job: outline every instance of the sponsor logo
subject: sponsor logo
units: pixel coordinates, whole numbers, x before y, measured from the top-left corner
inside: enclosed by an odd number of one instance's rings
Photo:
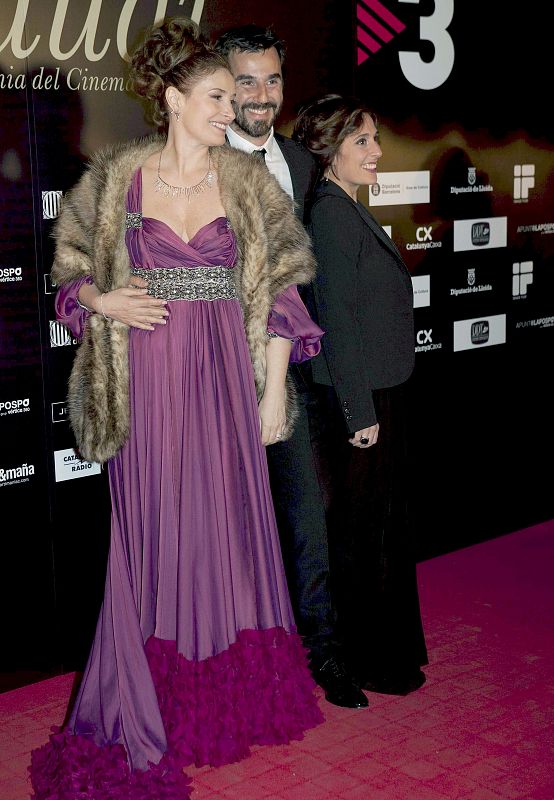
[[[92,475],[100,474],[101,470],[101,465],[95,462],[91,462],[80,459],[73,449],[54,451],[54,456],[55,474],[56,482],[60,482]]]
[[[0,417],[9,415],[25,413],[30,411],[30,401],[28,397],[23,399],[19,399],[0,401]]]
[[[467,284],[465,287],[453,288],[450,289],[450,296],[454,296],[465,295],[484,292],[488,291],[492,291],[492,284],[476,284],[476,268],[467,268]]]
[[[442,241],[433,241],[432,232],[432,225],[427,226],[421,226],[416,229],[415,237],[417,241],[405,244],[406,250],[425,250],[442,247]]]
[[[42,191],[42,205],[43,219],[54,219],[58,217],[61,209],[61,205],[63,193],[60,189],[56,191]]]
[[[398,205],[428,203],[430,202],[430,171],[406,171],[398,172],[379,173],[379,179],[377,184],[373,184],[368,195],[370,206]]]
[[[358,66],[379,50],[383,44],[388,44],[395,35],[403,31],[406,26],[393,14],[379,2],[373,2],[373,0],[365,0],[356,4],[357,20],[357,62]]]
[[[533,283],[533,261],[526,261],[524,262],[517,262],[513,263],[512,286],[512,295],[514,299],[525,299],[527,296],[527,287]]]
[[[454,67],[455,55],[455,45],[447,29],[452,20],[454,12],[454,0],[436,0],[434,10],[427,15],[421,25],[419,40],[432,41],[434,54],[429,59],[423,60],[419,55],[425,48],[417,43],[414,49],[400,50],[398,54],[398,62],[403,75],[413,86],[423,90],[433,90],[445,83]],[[383,44],[387,44],[406,28],[405,24],[389,10],[381,0],[360,0],[356,3],[357,15],[357,27],[356,38],[358,67],[378,52]],[[420,0],[400,0],[400,2],[416,3]],[[345,12],[350,15],[350,8],[345,8]],[[157,16],[163,16],[159,11]]]
[[[35,474],[35,467],[31,464],[25,463],[19,466],[0,468],[0,488],[6,486],[29,482],[31,477]]]
[[[550,328],[554,326],[554,316],[548,316],[550,317],[534,318],[536,319],[518,321],[516,324],[516,329],[521,329],[532,328],[541,329]]]
[[[458,351],[495,345],[506,343],[506,314],[486,317],[455,321],[454,324],[454,352]]]
[[[489,338],[489,324],[487,320],[480,320],[471,324],[471,328],[470,335],[472,344],[477,345],[488,343]]]
[[[493,192],[493,185],[478,183],[477,176],[477,172],[475,167],[468,167],[467,185],[463,186],[450,186],[450,194],[464,194],[488,192]]]
[[[52,423],[65,422],[68,420],[68,407],[66,401],[60,401],[51,403],[51,411]]]
[[[416,238],[418,242],[426,242],[432,240],[432,226],[421,226],[416,229]]]
[[[454,220],[454,234],[453,247],[454,251],[480,250],[503,247],[507,247],[507,217],[492,217],[494,218],[482,219]]]
[[[515,164],[514,169],[513,194],[514,203],[523,203],[528,202],[529,194],[529,190],[535,187],[535,164]]]
[[[5,267],[0,269],[0,283],[14,282],[18,282],[22,280],[22,267]]]
[[[430,351],[442,349],[442,342],[433,342],[432,329],[419,329],[416,334],[416,340],[415,353],[431,352]]]
[[[58,347],[78,344],[78,340],[72,337],[68,328],[63,324],[57,321],[49,321],[50,331],[50,339],[51,347]]]
[[[430,275],[423,275],[421,276],[412,276],[413,296],[413,304],[414,308],[430,306]]]
[[[52,280],[49,273],[43,275],[44,281],[44,288],[45,294],[49,295],[50,294],[54,294],[57,290],[57,286]]]
[[[471,237],[472,245],[476,247],[487,246],[490,242],[490,225],[486,222],[473,223],[471,230]]]
[[[520,225],[517,229],[517,233],[540,233],[541,235],[554,233],[554,221],[549,223],[540,223],[524,225]]]

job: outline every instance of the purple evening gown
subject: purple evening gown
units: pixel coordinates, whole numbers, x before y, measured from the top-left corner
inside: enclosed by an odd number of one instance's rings
[[[285,578],[269,485],[265,450],[261,443],[254,380],[239,300],[170,301],[168,323],[151,331],[129,329],[130,438],[108,465],[112,500],[112,529],[105,595],[90,656],[68,724],[33,754],[31,771],[36,800],[184,798],[191,792],[183,766],[220,765],[248,756],[250,744],[287,743],[321,721],[304,650],[295,629]],[[133,267],[224,267],[232,269],[237,255],[235,236],[223,216],[204,226],[187,244],[161,220],[143,217],[141,226],[127,229],[126,240]],[[278,296],[267,329],[293,339],[292,360],[301,361],[318,353],[322,330],[309,318],[294,286]],[[88,315],[75,302],[82,279],[58,291],[57,316],[79,335]],[[126,199],[129,213],[141,211],[141,170],[134,177]]]

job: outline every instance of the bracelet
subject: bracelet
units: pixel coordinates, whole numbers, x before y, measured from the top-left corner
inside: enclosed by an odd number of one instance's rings
[[[80,308],[84,309],[86,311],[91,314],[95,313],[93,309],[85,305],[80,301],[78,297],[77,296],[76,301]]]
[[[105,315],[103,307],[103,298],[106,293],[102,293],[100,297],[100,304],[101,312],[105,320],[106,320],[110,319]]]

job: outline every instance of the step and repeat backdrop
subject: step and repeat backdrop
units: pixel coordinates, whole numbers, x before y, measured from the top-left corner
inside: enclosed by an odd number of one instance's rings
[[[102,595],[109,534],[109,497],[105,469],[77,458],[67,420],[66,385],[77,343],[54,316],[55,287],[49,277],[53,251],[51,232],[66,193],[80,175],[88,156],[100,146],[150,132],[140,104],[127,92],[127,56],[145,26],[167,15],[190,15],[213,38],[227,27],[253,22],[271,26],[286,41],[285,98],[279,129],[290,133],[296,110],[308,98],[331,91],[359,94],[378,115],[383,153],[377,186],[359,195],[401,250],[412,274],[416,323],[416,368],[411,384],[412,499],[420,559],[427,558],[554,517],[550,465],[553,444],[551,373],[554,315],[553,121],[548,112],[547,32],[538,4],[529,3],[517,20],[507,19],[502,4],[451,0],[361,0],[354,2],[315,0],[305,6],[285,0],[268,0],[263,6],[250,0],[40,0],[4,0],[0,9],[0,481],[3,525],[1,571],[5,644],[0,671],[80,669],[86,656]]]
[[[413,276],[416,325],[416,370],[411,388],[412,489],[420,557],[427,557],[552,518],[551,464],[553,442],[551,373],[554,326],[554,159],[554,118],[546,112],[545,98],[549,81],[547,33],[538,3],[529,3],[515,22],[499,2],[480,3],[454,0],[384,3],[361,0],[354,5],[356,49],[355,90],[373,104],[381,120],[383,157],[379,164],[379,185],[364,199],[400,248]]]

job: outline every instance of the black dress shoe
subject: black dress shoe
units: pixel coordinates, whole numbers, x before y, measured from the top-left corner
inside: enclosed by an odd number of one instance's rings
[[[408,673],[403,673],[383,675],[373,675],[364,682],[362,680],[361,685],[365,690],[377,693],[392,695],[404,696],[420,688],[426,682],[426,676],[422,670],[417,669]]]
[[[313,671],[314,679],[325,690],[325,699],[335,705],[350,708],[363,708],[368,706],[368,699],[347,672],[343,664],[335,658],[331,656],[318,668]]]

